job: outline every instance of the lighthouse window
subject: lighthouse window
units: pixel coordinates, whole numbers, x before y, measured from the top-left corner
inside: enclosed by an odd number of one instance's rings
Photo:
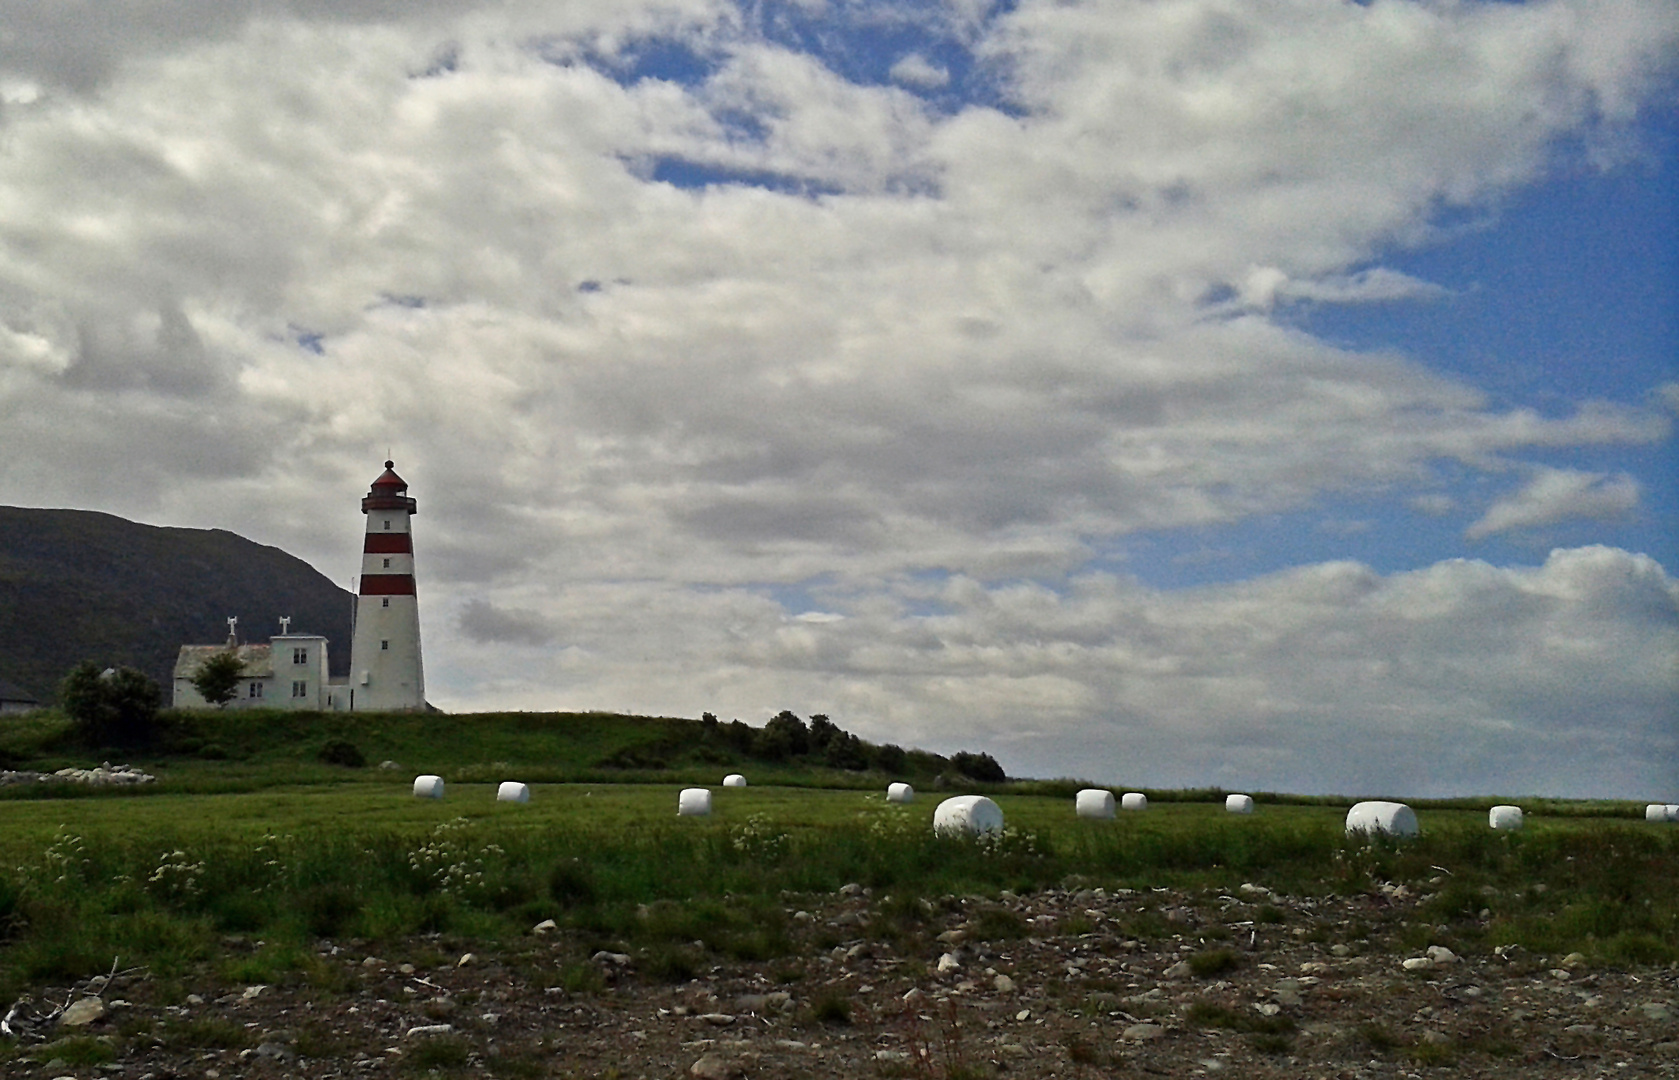
[[[390,601],[388,597],[382,599],[382,607],[388,608]]]
[[[388,569],[391,565],[391,558],[383,558],[383,567]]]
[[[293,657],[293,661],[294,665],[300,665],[307,664],[308,660],[306,648],[294,648]]]
[[[299,698],[303,698],[307,696],[308,685],[306,681],[293,681],[291,695],[294,699]]]
[[[263,684],[254,680],[249,685],[249,698],[255,699],[263,697]]]
[[[381,650],[388,651],[390,642],[387,640],[381,640]]]

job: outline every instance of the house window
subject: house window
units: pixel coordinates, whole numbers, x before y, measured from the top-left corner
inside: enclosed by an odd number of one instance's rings
[[[308,660],[306,648],[294,648],[293,657],[293,661],[294,665],[300,665],[307,664]]]
[[[292,681],[292,692],[291,696],[295,699],[308,697],[308,683],[305,681]]]
[[[381,640],[381,651],[388,651],[390,642],[387,640]]]
[[[252,699],[257,699],[263,697],[263,683],[256,681],[252,681],[249,685],[248,697]]]
[[[388,597],[382,599],[382,607],[388,608],[390,601]]]
[[[383,524],[384,529],[388,531],[391,527],[391,523],[390,519],[384,519]]]
[[[383,567],[388,569],[391,565],[391,558],[383,558]]]

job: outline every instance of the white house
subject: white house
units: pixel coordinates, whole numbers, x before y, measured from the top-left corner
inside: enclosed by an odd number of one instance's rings
[[[237,644],[236,619],[229,618],[229,641],[221,645],[182,645],[173,672],[173,703],[176,708],[210,708],[191,681],[207,659],[233,648],[243,664],[237,695],[224,707],[352,711],[425,709],[423,671],[410,518],[418,511],[416,501],[406,495],[407,486],[388,462],[362,502],[362,512],[367,516],[362,565],[351,644],[351,672],[348,680],[329,679],[328,640],[323,636],[289,633],[289,618],[281,619],[281,632],[265,644]]]

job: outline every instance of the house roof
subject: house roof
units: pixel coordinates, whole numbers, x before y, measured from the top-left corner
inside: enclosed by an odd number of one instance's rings
[[[31,704],[40,704],[39,700],[29,693],[16,685],[0,679],[0,702],[5,702]]]
[[[182,645],[173,670],[174,679],[190,679],[196,675],[200,666],[211,657],[227,650],[227,645]],[[243,665],[242,677],[249,678],[273,677],[272,647],[268,644],[249,644],[237,646],[237,653]]]

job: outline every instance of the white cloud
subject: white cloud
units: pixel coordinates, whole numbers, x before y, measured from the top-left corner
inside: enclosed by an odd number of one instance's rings
[[[660,714],[716,713],[759,723],[781,708],[827,713],[870,739],[939,749],[984,748],[1021,775],[1075,775],[1103,782],[1400,795],[1670,793],[1679,761],[1679,732],[1672,727],[1673,657],[1679,649],[1679,585],[1648,557],[1597,547],[1554,552],[1542,567],[1512,570],[1461,560],[1385,577],[1355,563],[1319,564],[1234,585],[1165,592],[1102,574],[1080,576],[1058,591],[1031,584],[986,585],[969,578],[897,583],[866,591],[836,588],[823,601],[845,619],[790,619],[776,603],[737,588],[700,594],[653,583],[567,586],[544,601],[561,614],[568,650],[550,662],[452,640],[440,646],[453,668],[475,674],[455,692],[471,702],[482,679],[505,701],[531,706],[632,707]]]
[[[1520,489],[1492,504],[1483,516],[1466,529],[1468,539],[1477,540],[1504,531],[1550,525],[1568,520],[1585,518],[1600,519],[1626,516],[1637,507],[1640,495],[1639,483],[1626,474],[1611,475],[1568,469],[1540,467]]]
[[[934,64],[918,53],[908,53],[890,67],[889,75],[892,80],[901,84],[923,90],[935,90],[947,86],[951,78],[947,69]]]

